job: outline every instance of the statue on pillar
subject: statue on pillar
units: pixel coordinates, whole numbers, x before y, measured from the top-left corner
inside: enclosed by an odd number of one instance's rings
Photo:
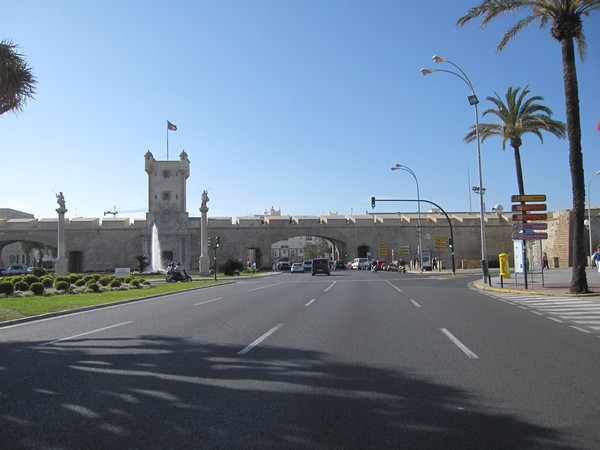
[[[200,210],[201,212],[204,211],[208,211],[207,202],[208,204],[209,198],[206,190],[204,190],[202,194],[202,198]]]
[[[67,211],[66,206],[65,199],[63,194],[62,191],[58,194],[55,194],[56,196],[59,207],[56,211],[58,213],[64,213]]]

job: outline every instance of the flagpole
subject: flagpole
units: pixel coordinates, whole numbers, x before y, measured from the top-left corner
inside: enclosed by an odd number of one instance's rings
[[[169,127],[167,122],[167,162],[169,159],[169,138],[168,140],[169,132]]]

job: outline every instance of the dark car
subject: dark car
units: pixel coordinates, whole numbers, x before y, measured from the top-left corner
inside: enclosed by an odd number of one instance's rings
[[[344,261],[338,260],[336,260],[333,265],[334,270],[344,270],[346,269],[346,265]]]
[[[289,262],[287,261],[281,261],[280,263],[279,261],[278,268],[279,270],[286,271],[291,269],[291,266]]]
[[[324,258],[317,258],[312,260],[312,276],[313,276],[320,273],[323,274],[330,275],[330,270],[329,263],[328,259]]]

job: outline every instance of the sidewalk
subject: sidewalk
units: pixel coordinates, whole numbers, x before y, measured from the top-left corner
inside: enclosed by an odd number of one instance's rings
[[[534,295],[535,294],[562,296],[577,295],[568,293],[571,281],[572,273],[572,268],[558,268],[556,269],[548,269],[543,271],[537,270],[532,274],[528,273],[527,280],[527,289],[525,289],[525,280],[522,274],[515,275],[511,271],[511,278],[501,281],[499,274],[498,269],[490,269],[491,283],[485,283],[481,280],[474,283],[474,286],[480,289],[497,291],[498,292],[510,292]],[[586,268],[586,273],[588,288],[592,293],[580,295],[587,295],[600,296],[600,274],[596,268]]]

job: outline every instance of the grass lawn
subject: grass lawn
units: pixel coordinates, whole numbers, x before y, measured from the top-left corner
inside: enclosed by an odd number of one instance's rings
[[[185,283],[167,283],[153,284],[153,287],[121,291],[114,291],[99,293],[68,294],[45,297],[46,296],[37,296],[18,298],[0,298],[0,322],[48,313],[75,309],[84,307],[140,298],[186,290],[218,284],[222,284],[224,280],[218,281],[197,281]]]

